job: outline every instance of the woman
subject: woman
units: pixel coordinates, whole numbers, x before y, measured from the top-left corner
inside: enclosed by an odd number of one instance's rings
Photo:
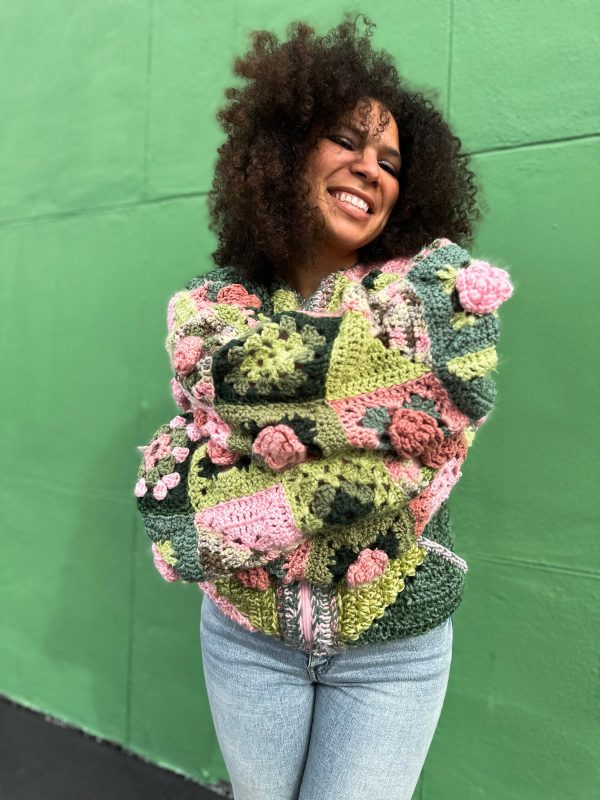
[[[228,137],[219,151],[210,203],[212,227],[219,239],[213,272],[193,280],[169,302],[167,346],[174,366],[173,396],[184,413],[162,427],[146,452],[136,489],[158,569],[167,580],[197,581],[203,592],[201,639],[205,680],[217,735],[237,800],[355,800],[411,798],[442,710],[451,661],[452,614],[461,600],[466,563],[455,554],[446,501],[476,431],[492,408],[496,390],[491,380],[498,330],[497,307],[512,294],[507,272],[471,258],[463,248],[477,214],[473,176],[459,143],[430,101],[404,88],[389,55],[370,50],[370,22],[364,35],[348,20],[321,38],[302,22],[292,25],[285,43],[265,32],[254,32],[252,49],[234,65],[245,86],[227,91],[228,105],[217,115]]]

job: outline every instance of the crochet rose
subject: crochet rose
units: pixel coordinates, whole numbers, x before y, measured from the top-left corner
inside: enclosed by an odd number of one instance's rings
[[[194,336],[187,336],[178,341],[174,349],[172,357],[172,364],[174,369],[181,374],[189,374],[194,368],[202,353],[202,338]]]
[[[307,450],[305,446],[299,439],[292,428],[283,424],[272,426],[267,426],[260,431],[253,444],[253,453],[261,458],[271,470],[280,471],[305,460],[307,455]]]
[[[460,302],[465,310],[477,314],[485,314],[493,311],[512,295],[513,289],[507,272],[500,268],[494,267],[484,261],[473,260],[467,268],[459,269],[456,275],[456,289],[458,293]]]
[[[228,448],[221,445],[212,438],[207,444],[206,449],[206,453],[212,462],[220,466],[228,466],[233,464],[238,460],[239,455],[230,451]]]
[[[243,307],[247,307],[260,308],[261,302],[257,296],[249,293],[241,284],[231,284],[220,289],[216,298],[218,303],[228,304]]]
[[[400,408],[395,411],[388,427],[388,434],[393,447],[400,457],[407,458],[419,455],[443,441],[444,436],[435,419],[425,412],[411,409]]]
[[[451,459],[456,458],[462,462],[466,458],[467,448],[463,434],[456,436],[450,436],[434,442],[420,455],[420,459],[424,465],[437,469],[441,467]]]

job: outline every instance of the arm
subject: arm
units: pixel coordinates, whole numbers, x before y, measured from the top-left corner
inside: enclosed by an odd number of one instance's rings
[[[416,262],[406,277],[421,301],[428,332],[433,370],[443,383],[456,407],[475,424],[481,423],[492,409],[496,396],[496,385],[491,375],[497,364],[496,346],[500,330],[498,307],[512,295],[513,289],[507,272],[482,261],[472,259],[467,251],[446,239],[437,240],[439,246],[424,251],[415,258]]]

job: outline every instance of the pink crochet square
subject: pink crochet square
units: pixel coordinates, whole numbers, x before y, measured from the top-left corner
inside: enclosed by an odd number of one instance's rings
[[[296,525],[282,485],[277,485],[251,495],[220,503],[196,514],[195,525],[221,535],[226,545],[240,546],[263,552],[288,549],[303,540],[303,535]]]

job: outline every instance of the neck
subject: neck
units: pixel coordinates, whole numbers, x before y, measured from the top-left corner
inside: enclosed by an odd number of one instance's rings
[[[346,254],[321,252],[311,263],[300,263],[290,266],[285,275],[286,282],[306,299],[314,293],[323,279],[332,273],[348,269],[355,265],[358,259],[357,251]]]

